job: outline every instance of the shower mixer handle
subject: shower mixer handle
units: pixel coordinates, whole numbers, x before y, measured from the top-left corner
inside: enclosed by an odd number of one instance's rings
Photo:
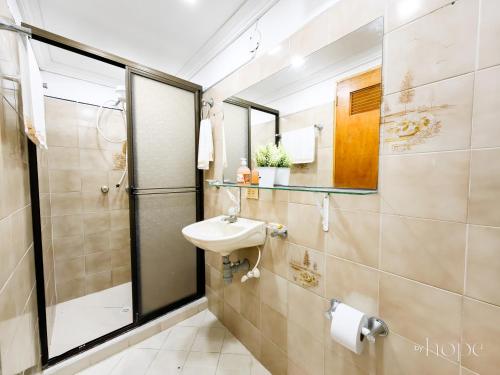
[[[101,191],[101,192],[105,194],[109,192],[109,187],[107,185],[103,185],[103,187],[102,185],[100,189]]]

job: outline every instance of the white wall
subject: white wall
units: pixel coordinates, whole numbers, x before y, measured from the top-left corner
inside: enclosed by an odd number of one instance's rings
[[[114,87],[110,87],[79,79],[73,78],[50,72],[42,71],[42,81],[48,85],[43,94],[50,96],[64,99],[73,100],[79,102],[97,105],[101,105],[107,101],[116,99],[117,97]],[[113,103],[107,103],[108,106]]]

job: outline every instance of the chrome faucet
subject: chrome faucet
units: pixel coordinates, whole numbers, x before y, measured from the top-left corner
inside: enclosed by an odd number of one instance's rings
[[[222,220],[227,222],[230,223],[234,223],[236,222],[238,218],[236,213],[237,211],[237,209],[233,207],[230,207],[228,210],[228,216],[224,217]]]

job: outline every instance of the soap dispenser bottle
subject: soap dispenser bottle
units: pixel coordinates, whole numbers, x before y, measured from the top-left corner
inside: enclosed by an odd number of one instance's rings
[[[241,162],[239,167],[237,171],[237,183],[240,184],[249,184],[250,182],[251,173],[250,170],[247,165],[247,159],[245,158],[241,158],[240,160]]]

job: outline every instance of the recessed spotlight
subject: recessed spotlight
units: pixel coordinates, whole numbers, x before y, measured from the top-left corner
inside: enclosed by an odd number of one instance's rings
[[[305,59],[301,56],[293,56],[291,59],[291,66],[295,68],[298,68],[305,64]]]

